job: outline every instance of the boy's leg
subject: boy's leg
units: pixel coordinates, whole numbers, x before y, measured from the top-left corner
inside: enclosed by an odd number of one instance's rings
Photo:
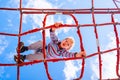
[[[34,54],[24,55],[20,55],[20,60],[18,60],[18,55],[14,55],[14,61],[17,63],[23,63],[25,59],[26,60],[32,61],[37,60],[43,60],[44,58],[42,53],[40,54]]]
[[[18,55],[14,55],[14,61],[18,63],[23,63],[25,59],[26,60],[32,61],[37,60],[43,60],[44,59],[42,51],[41,53],[37,53],[25,55],[20,55],[20,60],[18,60]]]
[[[29,45],[28,48],[29,50],[33,50],[42,49],[43,45],[43,41],[40,40],[36,42]]]
[[[40,53],[36,54],[30,54],[26,55],[26,60],[32,61],[37,60],[43,60],[44,59],[43,54],[44,53]]]
[[[42,41],[38,41],[34,43],[33,43],[28,46],[24,46],[24,43],[22,42],[20,42],[20,53],[21,53],[27,50],[35,50],[34,54],[24,55],[20,55],[20,61],[18,62],[18,55],[16,55],[14,56],[14,60],[18,63],[20,63],[24,62],[25,58],[26,59],[30,61],[37,60],[43,60],[44,59],[43,56],[42,52],[37,52],[38,49],[42,49],[43,45],[43,42]],[[18,51],[18,47],[16,50]],[[23,56],[24,56],[24,57],[23,58]]]
[[[43,45],[43,41],[40,41],[40,40],[28,46],[29,50],[34,50],[36,51],[32,54],[30,54],[26,55],[26,60],[32,61],[37,60],[43,60],[44,59],[42,51]]]
[[[29,50],[27,49],[34,50],[38,50],[36,49],[41,48],[42,50],[43,42],[42,41],[38,41],[34,43],[33,43],[28,46],[24,46],[24,43],[22,42],[20,42],[20,53],[24,53],[22,52]],[[18,54],[18,51],[19,53],[18,47],[16,49]]]

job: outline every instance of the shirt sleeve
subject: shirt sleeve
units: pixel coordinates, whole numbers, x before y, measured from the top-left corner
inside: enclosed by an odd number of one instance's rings
[[[70,52],[64,49],[63,48],[60,52],[61,56],[64,57],[75,57],[76,52]]]
[[[58,43],[58,38],[53,30],[52,32],[50,28],[50,37],[52,42],[54,43]]]

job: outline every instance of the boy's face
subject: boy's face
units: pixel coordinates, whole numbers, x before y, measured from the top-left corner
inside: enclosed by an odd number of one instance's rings
[[[63,48],[67,50],[69,50],[72,46],[73,42],[72,44],[71,39],[67,38],[63,40],[62,41],[60,45],[62,49]]]

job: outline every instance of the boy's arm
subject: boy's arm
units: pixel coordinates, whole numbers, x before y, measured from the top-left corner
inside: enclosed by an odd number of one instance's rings
[[[63,49],[61,52],[62,57],[86,57],[86,52],[85,51],[77,52],[70,52],[66,50]]]
[[[50,37],[52,41],[52,42],[56,43],[58,41],[58,37],[56,35],[54,30],[53,32],[51,28],[50,31]]]
[[[50,37],[51,39],[54,43],[58,42],[58,38],[55,33],[55,31],[58,27],[59,29],[59,26],[62,24],[60,23],[56,23],[55,22],[54,27],[53,26],[50,30]]]

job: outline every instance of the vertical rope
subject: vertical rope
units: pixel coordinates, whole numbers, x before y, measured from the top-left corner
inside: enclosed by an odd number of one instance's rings
[[[21,36],[20,36],[22,29],[22,8],[21,10],[22,6],[22,0],[20,0],[20,6],[19,4],[20,12],[20,21],[19,30],[18,43],[18,59],[20,62],[20,42]],[[17,69],[17,80],[20,80],[20,66],[18,64]]]
[[[97,30],[95,19],[94,10],[94,0],[92,0],[92,21],[94,25],[94,29],[96,40],[98,53],[100,54],[98,54],[99,60],[99,74],[100,80],[102,80],[102,63],[100,51],[100,47],[99,42]]]
[[[77,30],[78,28],[77,32],[80,40],[80,47],[81,51],[84,51],[83,42],[81,33],[78,27]],[[79,79],[82,79],[84,72],[85,63],[85,59],[83,57],[82,61],[82,65],[81,72]]]
[[[113,22],[114,30],[116,38],[116,47],[119,48],[119,40],[118,33],[116,25],[114,18],[113,14],[114,15],[113,13],[111,16],[111,21]],[[120,56],[120,49],[117,49],[117,58],[116,69],[116,73],[118,77],[120,77],[119,70],[119,66],[120,58],[119,60]]]
[[[44,64],[46,72],[47,75],[49,80],[53,80],[52,79],[49,73],[48,68],[48,64],[46,60],[45,61],[46,56],[45,47],[46,43],[45,36],[45,30],[43,30],[43,35],[42,33],[43,37],[43,47],[44,59]],[[43,23],[43,27],[45,27],[46,23],[46,20],[48,15],[45,15]]]

